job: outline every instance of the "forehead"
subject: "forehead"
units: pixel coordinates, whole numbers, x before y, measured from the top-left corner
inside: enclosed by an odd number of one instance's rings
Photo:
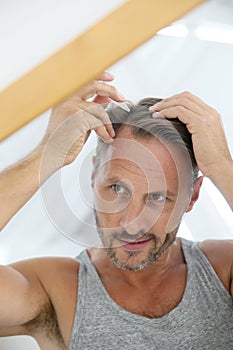
[[[178,181],[178,177],[185,174],[185,163],[181,153],[173,147],[167,145],[154,137],[146,138],[136,138],[132,134],[129,126],[124,126],[119,132],[112,145],[107,147],[107,149],[103,156],[101,156],[103,173],[105,176],[116,175],[123,177],[132,176],[136,179],[142,181],[144,175],[150,182],[157,181],[160,179],[168,183]]]

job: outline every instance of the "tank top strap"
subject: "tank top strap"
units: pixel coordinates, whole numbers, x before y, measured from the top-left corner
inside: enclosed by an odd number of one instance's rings
[[[84,251],[80,253],[78,257],[76,257],[76,260],[80,263],[78,275],[78,288],[76,306],[75,316],[70,340],[70,350],[77,350],[77,340],[82,322],[82,319],[84,315],[85,309],[85,299],[87,292],[87,275],[88,277],[87,270],[88,259],[86,255],[87,253],[86,249]]]
[[[232,299],[229,293],[226,289],[216,272],[214,268],[204,253],[199,246],[198,242],[189,241],[181,237],[182,246],[186,262],[188,267],[193,272],[190,275],[197,285],[204,286],[210,290],[215,294],[217,298],[221,297],[222,301],[226,302],[230,305],[232,305]]]

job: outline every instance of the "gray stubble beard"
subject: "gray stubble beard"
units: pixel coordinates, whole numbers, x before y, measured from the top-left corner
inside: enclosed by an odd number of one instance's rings
[[[175,230],[167,234],[164,242],[158,250],[156,249],[157,243],[161,240],[154,235],[153,236],[154,242],[154,247],[150,251],[146,259],[141,262],[138,266],[133,267],[122,262],[117,258],[116,253],[111,246],[107,248],[104,242],[104,238],[105,238],[104,234],[103,229],[100,224],[97,212],[94,208],[94,213],[95,217],[97,230],[103,245],[104,250],[110,259],[114,264],[114,265],[123,270],[134,271],[140,271],[144,269],[150,265],[158,260],[163,254],[174,242],[176,238],[176,233],[178,229]],[[140,254],[140,251],[127,251],[128,259],[137,255]]]

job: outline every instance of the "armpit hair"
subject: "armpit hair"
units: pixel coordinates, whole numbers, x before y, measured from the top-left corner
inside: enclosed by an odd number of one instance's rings
[[[38,316],[37,316],[33,319],[25,324],[24,325],[25,328],[32,336],[42,332],[48,339],[52,341],[56,341],[59,346],[60,349],[66,349],[64,340],[61,333],[58,322],[56,313],[54,308],[51,302],[45,304]]]

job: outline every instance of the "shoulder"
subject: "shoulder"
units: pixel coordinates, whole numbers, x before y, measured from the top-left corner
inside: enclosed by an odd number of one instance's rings
[[[33,323],[30,323],[28,329],[32,330],[31,335],[35,337],[38,341],[44,337],[43,324],[46,324],[46,328],[53,325],[53,329],[58,328],[66,345],[68,344],[75,312],[76,308],[78,287],[78,280],[79,262],[75,259],[63,257],[41,257],[18,262],[10,265],[20,272],[30,280],[33,275],[37,276],[39,283],[38,288],[42,287],[46,296],[47,301],[43,304],[37,318],[33,320]],[[57,325],[53,323],[57,321]],[[42,321],[46,319],[46,322]]]
[[[58,313],[60,308],[64,304],[64,300],[76,300],[77,289],[78,285],[78,280],[79,262],[74,259],[70,258],[60,257],[49,257],[47,258],[40,258],[35,260],[36,269],[39,279],[47,293],[51,302],[55,308]]]
[[[205,255],[213,267],[215,271],[227,290],[231,293],[231,288],[233,273],[233,240],[204,240],[206,241],[199,242],[198,245],[201,250]]]
[[[56,279],[60,279],[64,274],[68,278],[72,276],[77,273],[79,268],[79,262],[72,258],[60,257],[43,257],[39,258],[35,258],[16,262],[8,265],[18,271],[27,277],[30,277],[30,275],[35,275],[40,281],[46,290],[50,283],[52,275],[53,276],[52,280],[55,282]]]
[[[37,287],[35,284],[35,288],[43,290],[46,297],[47,301],[52,303],[52,304],[56,309],[61,304],[63,305],[64,297],[69,300],[73,297],[77,298],[76,297],[77,292],[78,280],[79,262],[73,258],[61,257],[43,257],[39,258],[35,258],[21,261],[12,264],[9,266],[20,272],[31,284],[36,278],[37,282]]]
[[[233,259],[233,240],[204,240],[206,241],[199,242],[198,245],[203,252],[207,257],[223,263],[225,262],[227,263],[228,262],[232,263]]]

